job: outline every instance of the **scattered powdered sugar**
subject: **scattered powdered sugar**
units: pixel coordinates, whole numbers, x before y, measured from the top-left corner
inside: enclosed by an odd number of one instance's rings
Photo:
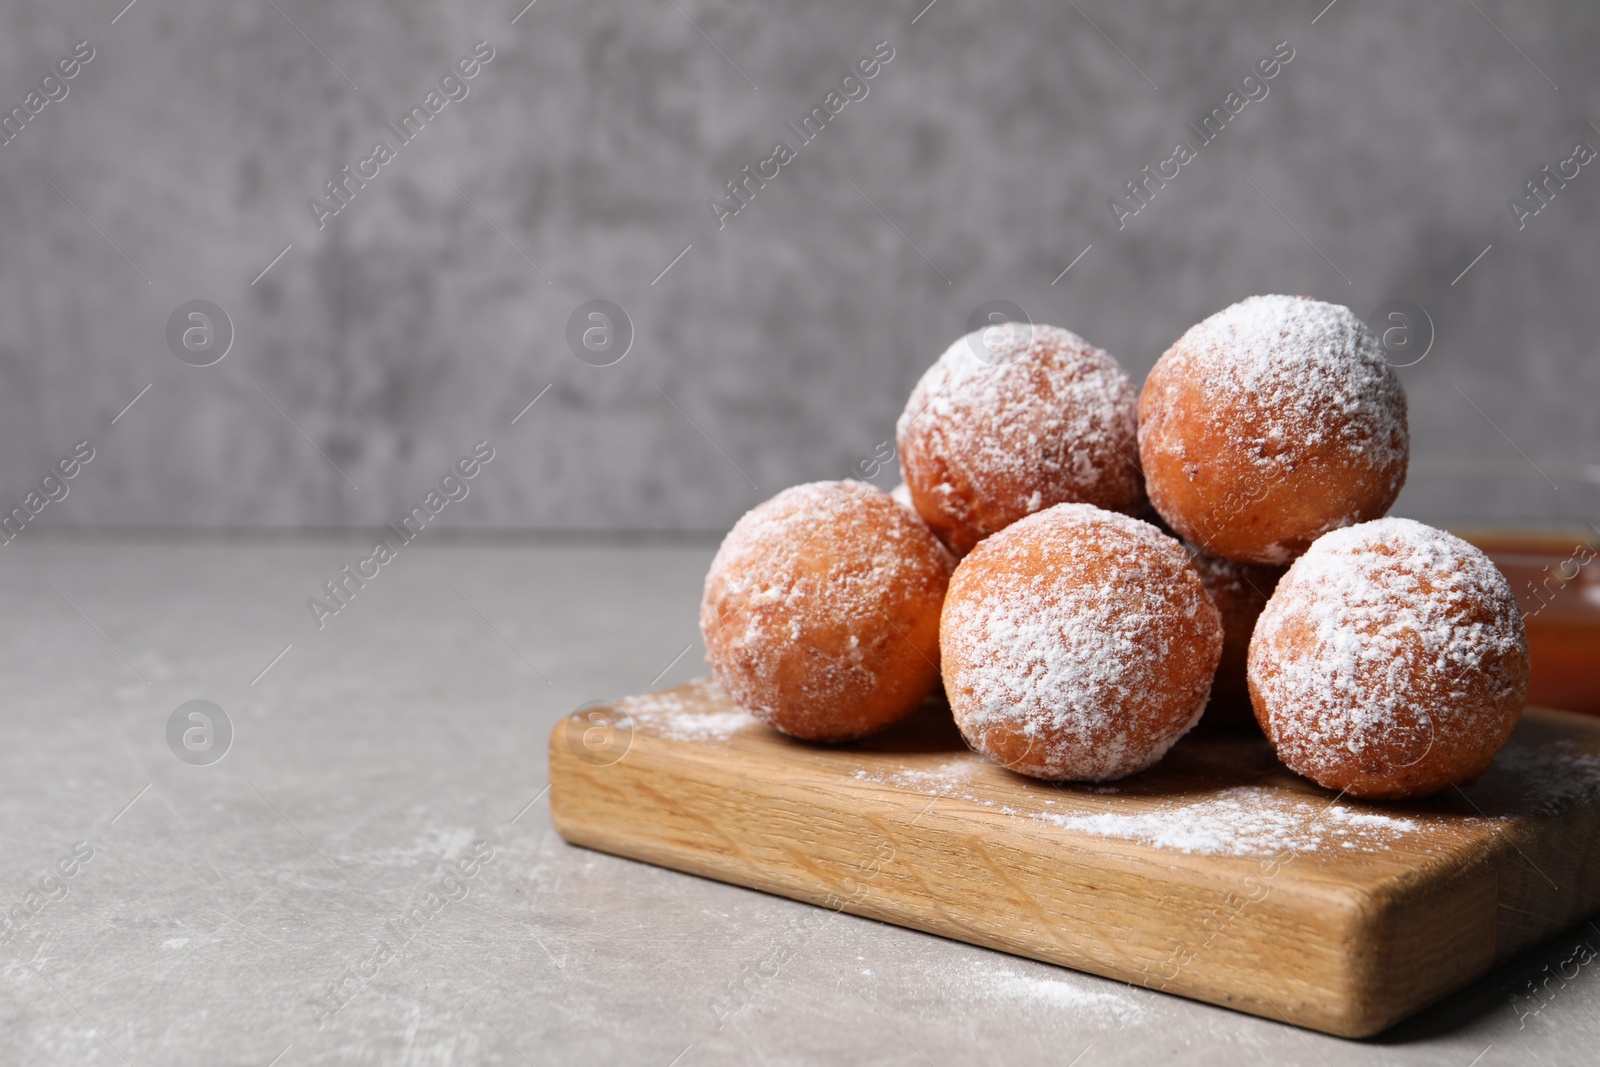
[[[1328,847],[1377,853],[1391,848],[1396,837],[1419,829],[1414,820],[1286,794],[1283,790],[1259,786],[1238,786],[1151,812],[1127,813],[1111,811],[1092,814],[1038,813],[1033,818],[1060,828],[1133,841],[1178,852],[1236,856],[1274,855],[1285,850],[1314,851]]]
[[[969,550],[979,538],[1056,503],[1085,501],[1131,511],[1143,500],[1142,482],[1137,466],[1137,388],[1114,357],[1066,330],[1054,326],[1015,324],[1008,330],[975,332],[954,342],[917,383],[896,426],[903,467],[922,514],[959,555]]]
[[[991,809],[1007,816],[1024,817],[1027,813],[1010,804],[1002,803],[991,790],[977,786],[975,779],[984,774],[988,765],[976,753],[970,753],[932,769],[906,768],[890,771],[857,769],[852,776],[858,781],[892,786],[936,799],[941,798],[953,799]],[[1038,801],[1047,806],[1054,806],[1056,802],[1052,797],[1044,796]]]
[[[1288,570],[1258,622],[1250,650],[1250,676],[1269,715],[1269,730],[1286,764],[1315,779],[1350,759],[1397,763],[1390,774],[1422,761],[1438,738],[1476,739],[1493,751],[1507,737],[1522,707],[1527,681],[1527,647],[1522,619],[1508,582],[1484,553],[1455,536],[1408,519],[1386,518],[1325,534]]]
[[[1000,999],[1014,1002],[1019,1006],[1038,1006],[1054,1013],[1064,1010],[1125,1019],[1140,1011],[1139,1001],[1120,986],[1106,981],[1062,972],[1059,976],[1026,973],[1004,965],[977,969],[970,987],[980,998],[990,1001]]]
[[[856,770],[852,776],[857,780],[887,784],[925,794],[974,799],[965,787],[982,764],[970,757],[958,757],[932,769],[906,768],[886,773],[874,772],[864,768]]]
[[[1071,786],[1058,792],[1035,791],[1026,807],[1001,802],[994,790],[974,781],[988,769],[975,754],[967,754],[929,769],[906,768],[889,771],[855,770],[855,780],[890,785],[928,796],[961,800],[1043,827],[1123,840],[1177,852],[1225,856],[1271,856],[1285,851],[1314,852],[1329,849],[1375,853],[1392,848],[1399,837],[1417,831],[1421,825],[1414,819],[1286,791],[1270,785],[1242,785],[1164,802],[1155,810],[1149,810],[1150,798],[1134,795],[1124,798],[1113,787]],[[1594,760],[1595,788],[1600,788],[1600,757],[1587,757]]]
[[[941,634],[946,689],[957,723],[973,745],[985,751],[984,735],[992,726],[1030,739],[1029,753],[1012,767],[1042,777],[1097,781],[1129,775],[1152,764],[1197,720],[1205,704],[1221,645],[1221,623],[1179,544],[1147,523],[1085,504],[1063,504],[1022,520],[981,543],[958,569],[945,604]]]
[[[678,689],[627,698],[616,702],[615,708],[629,716],[639,731],[672,740],[697,741],[726,741],[740,730],[757,722],[750,714],[728,703],[718,690],[719,701],[707,701],[707,694],[716,687],[709,679],[697,679]]]

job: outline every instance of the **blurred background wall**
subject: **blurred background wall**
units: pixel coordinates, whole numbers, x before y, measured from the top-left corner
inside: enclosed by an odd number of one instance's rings
[[[1425,308],[1437,333],[1425,360],[1401,370],[1411,401],[1413,472],[1398,512],[1443,522],[1594,519],[1599,469],[1600,163],[1585,165],[1520,219],[1508,206],[1547,165],[1558,173],[1580,142],[1600,149],[1600,7],[1576,2],[1149,4],[1046,0],[731,3],[726,0],[387,0],[17,0],[0,9],[0,111],[23,108],[0,148],[0,500],[8,509],[81,440],[96,455],[37,520],[40,527],[211,530],[375,527],[406,512],[475,441],[489,440],[496,456],[439,522],[458,530],[718,530],[785,484],[847,475],[881,452],[912,383],[986,301],[1002,299],[1109,349],[1137,379],[1189,324],[1252,292],[1296,292],[1351,305],[1363,318],[1393,298]],[[1293,58],[1134,215],[1110,206],[1145,166],[1155,166],[1282,41]],[[168,344],[168,318],[193,299],[221,307],[235,335],[220,363],[190,366]],[[634,335],[624,359],[578,358],[568,341],[569,317],[596,298],[621,308]],[[809,143],[791,130],[874,51],[893,54]],[[783,141],[794,156],[722,226],[709,203]],[[408,143],[389,128],[434,90],[444,102]],[[381,139],[393,154],[363,186],[339,174],[364,165]],[[85,40],[94,55],[65,80],[56,65]],[[481,40],[475,77],[440,84]],[[342,207],[323,183],[344,180]]]

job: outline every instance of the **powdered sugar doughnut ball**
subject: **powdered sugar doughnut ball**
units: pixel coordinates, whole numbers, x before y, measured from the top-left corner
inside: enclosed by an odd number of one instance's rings
[[[980,543],[956,568],[944,606],[940,639],[945,690],[957,724],[970,746],[1011,770],[1041,778],[1101,781],[1126,776],[1152,765],[1200,718],[1222,647],[1221,621],[1182,545],[1146,522],[1084,504],[1062,504],[1023,519]]]
[[[1251,564],[1285,564],[1328,530],[1381,517],[1396,500],[1406,477],[1409,443],[1405,395],[1373,332],[1346,307],[1294,296],[1255,296],[1233,305],[1189,329],[1153,366],[1140,399],[1139,451],[1151,502],[1176,531],[1208,553]]]
[[[1068,331],[1053,326],[1012,323],[972,333],[955,342],[919,380],[896,427],[903,474],[916,508],[935,533],[960,557],[983,539],[1027,515],[1064,502],[1083,502],[1136,515],[1145,502],[1137,461],[1137,391],[1115,358]]]
[[[1285,765],[1323,786],[1365,798],[1421,797],[1452,785],[1469,783],[1487,768],[1521,716],[1530,672],[1524,624],[1509,583],[1484,553],[1455,536],[1410,520],[1390,517],[1330,533],[1317,540],[1283,577],[1259,620],[1249,650],[1248,679],[1256,715]]]
[[[1206,725],[1255,730],[1257,726],[1249,695],[1246,674],[1248,648],[1256,622],[1286,568],[1242,564],[1190,550],[1191,561],[1220,615],[1223,632],[1222,651],[1204,717]]]
[[[740,706],[780,731],[809,740],[840,741],[867,736],[912,712],[938,683],[938,622],[954,559],[916,516],[878,489],[860,482],[817,482],[787,489],[743,516],[722,543],[706,578],[699,623],[714,678]]]

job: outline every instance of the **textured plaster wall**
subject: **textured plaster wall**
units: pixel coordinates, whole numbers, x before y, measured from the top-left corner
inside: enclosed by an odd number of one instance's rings
[[[1594,516],[1599,472],[1600,165],[1586,166],[1520,231],[1506,201],[1582,139],[1600,149],[1600,9],[1588,4],[1424,3],[1179,4],[948,0],[908,3],[537,0],[398,1],[30,0],[0,9],[0,110],[14,107],[82,39],[95,56],[0,152],[0,497],[8,506],[84,439],[96,456],[36,523],[43,528],[367,527],[398,517],[480,438],[497,454],[440,522],[456,528],[722,529],[754,502],[795,481],[845,476],[886,438],[913,382],[985,300],[1007,299],[1112,351],[1138,377],[1187,325],[1249,293],[1289,290],[1349,304],[1364,316],[1392,297],[1420,303],[1438,331],[1428,358],[1402,372],[1411,398],[1415,470],[1399,510],[1432,519]],[[1108,202],[1282,40],[1295,56],[1213,143],[1120,229]],[[169,314],[196,297],[226,310],[236,335],[226,358],[207,368],[180,363],[165,340]],[[580,363],[566,341],[568,315],[595,297],[620,305],[635,332],[627,357],[607,368]],[[494,57],[409,145],[386,129],[482,39]],[[894,56],[811,144],[787,131],[881,41]],[[781,139],[796,156],[721,230],[706,202]],[[382,138],[396,155],[321,229],[306,202]]]

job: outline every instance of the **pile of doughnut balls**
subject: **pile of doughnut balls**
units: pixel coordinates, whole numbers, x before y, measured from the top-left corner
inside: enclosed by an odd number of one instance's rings
[[[958,339],[918,382],[896,427],[903,483],[891,495],[857,479],[789,488],[745,514],[724,540],[706,578],[699,622],[715,680],[739,705],[780,732],[821,743],[862,739],[906,717],[942,685],[956,723],[970,747],[1007,769],[1040,779],[1103,782],[1148,769],[1204,716],[1222,726],[1257,723],[1288,768],[1327,788],[1366,798],[1412,798],[1470,782],[1487,769],[1521,716],[1530,668],[1524,626],[1508,582],[1482,552],[1447,532],[1386,514],[1406,479],[1409,443],[1405,394],[1375,335],[1349,308],[1295,296],[1252,296],[1190,327],[1157,361],[1140,392],[1113,356],[1062,328],[1011,322]]]

